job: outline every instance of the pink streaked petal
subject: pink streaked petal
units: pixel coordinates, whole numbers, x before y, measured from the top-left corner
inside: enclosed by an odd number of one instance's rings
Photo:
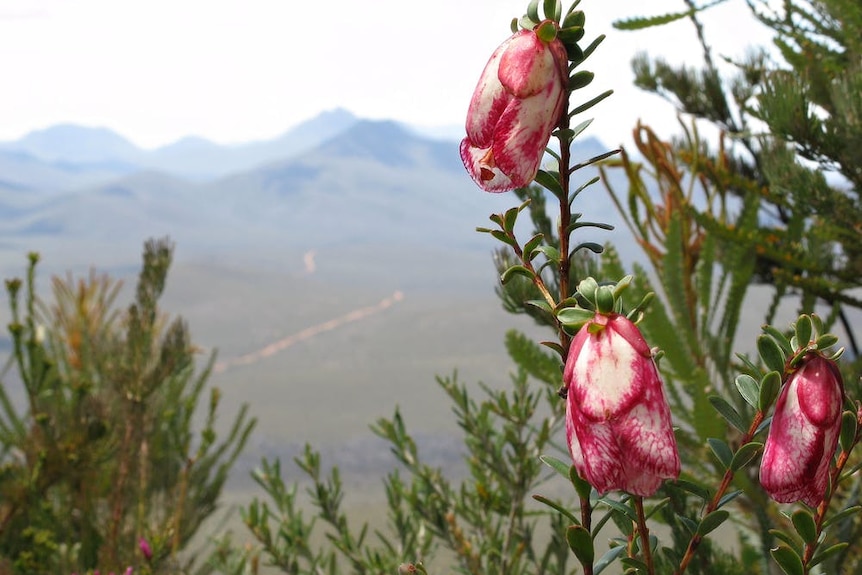
[[[467,112],[466,127],[467,136],[475,146],[482,148],[490,148],[497,122],[509,103],[513,98],[511,94],[505,90],[498,78],[498,71],[501,56],[513,38],[508,38],[492,55],[482,73],[475,89]]]
[[[822,500],[828,481],[828,475],[832,456],[835,450],[841,421],[830,427],[821,427],[811,424],[799,403],[800,371],[787,382],[776,403],[775,412],[766,443],[760,469],[760,481],[765,490],[778,502],[791,502],[802,500],[814,507]]]
[[[635,324],[624,316],[619,314],[615,314],[608,319],[607,326],[624,339],[635,349],[637,353],[644,357],[653,357],[650,348]]]
[[[620,451],[611,426],[606,424],[596,424],[584,425],[584,420],[574,417],[575,429],[583,455],[584,465],[584,478],[602,494],[612,490],[626,488],[626,477],[622,465],[624,454]]]
[[[560,82],[559,70],[554,55],[548,45],[540,40],[535,32],[523,30],[513,36],[501,56],[498,71],[498,78],[503,87],[517,98],[522,99],[533,96],[543,91],[549,82]]]
[[[608,328],[596,334],[590,334],[577,355],[570,356],[569,361],[574,364],[571,370],[566,370],[569,380],[569,396],[578,403],[579,410],[592,421],[602,421],[617,417],[630,409],[638,401],[644,390],[645,381],[655,382],[658,378],[653,362],[642,357],[622,338]],[[581,329],[589,331],[589,323]]]
[[[493,156],[489,148],[482,149],[471,144],[469,138],[465,138],[462,142],[460,148],[461,159],[468,172],[476,184],[486,191],[496,193],[512,190],[519,186],[513,184],[512,180],[495,165]]]
[[[572,403],[567,400],[566,407],[566,420],[565,418],[566,430],[567,444],[575,466],[579,473],[583,478],[585,473],[584,464],[584,459],[577,434],[575,430],[575,426],[573,419]]]
[[[658,480],[678,477],[680,470],[680,462],[669,409],[660,384],[647,389],[642,401],[623,417],[612,424],[622,452],[626,453],[623,463],[628,478],[631,482],[641,475],[655,476]]]
[[[832,426],[840,416],[843,402],[843,387],[841,373],[834,364],[821,356],[816,355],[811,357],[793,377],[798,381],[797,396],[800,407],[806,418],[812,424],[818,426]]]
[[[553,83],[548,86],[544,92],[523,100],[512,100],[506,108],[498,121],[494,132],[492,148],[497,164],[503,172],[509,175],[516,187],[528,185],[536,175],[553,127],[559,118],[557,113],[561,108],[560,104],[565,94],[560,83]]]

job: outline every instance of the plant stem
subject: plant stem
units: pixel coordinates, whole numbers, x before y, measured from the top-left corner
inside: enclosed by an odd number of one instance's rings
[[[721,499],[727,490],[734,476],[734,471],[729,468],[725,472],[721,484],[711,500],[702,513],[702,517],[705,517],[716,510]],[[682,575],[691,561],[696,550],[702,541],[703,537],[695,532],[690,540],[684,555],[677,570],[673,575]],[[740,445],[745,445],[751,441],[764,418],[764,413],[758,409],[748,430],[741,440]]]
[[[643,498],[640,496],[634,496],[633,498],[637,516],[638,531],[640,536],[641,546],[644,562],[647,567],[647,574],[654,575],[654,569],[649,538],[649,530],[646,521],[643,504]]]

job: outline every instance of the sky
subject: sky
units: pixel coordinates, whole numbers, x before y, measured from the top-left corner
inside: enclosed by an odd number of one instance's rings
[[[391,119],[425,127],[461,125],[475,84],[491,52],[510,35],[509,22],[524,13],[528,0],[333,0],[317,2],[290,0],[0,0],[0,141],[14,140],[33,130],[60,123],[109,127],[143,148],[154,148],[194,134],[224,144],[272,138],[325,110],[342,107],[363,118]],[[683,0],[583,0],[579,7],[586,12],[586,42],[603,33],[608,38],[582,67],[597,74],[591,86],[582,91],[584,100],[610,88],[616,94],[588,113],[596,119],[589,131],[611,146],[626,142],[639,117],[667,133],[676,132],[672,106],[633,87],[629,61],[641,49],[676,63],[698,63],[700,53],[693,26],[686,20],[650,31],[618,32],[610,26],[614,19],[685,9]],[[730,0],[703,15],[708,39],[718,54],[739,57],[749,45],[769,42],[766,30],[751,18],[743,0]]]

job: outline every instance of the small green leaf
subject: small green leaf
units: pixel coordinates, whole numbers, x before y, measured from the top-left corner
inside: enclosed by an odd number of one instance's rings
[[[673,486],[696,496],[705,501],[709,500],[711,497],[709,490],[701,486],[689,481],[680,479],[672,483]]]
[[[719,509],[743,493],[743,490],[735,490],[722,496],[717,505],[715,509]]]
[[[519,19],[518,24],[521,29],[532,30],[537,24],[538,26],[538,21],[533,21],[529,16],[525,15]]]
[[[593,571],[594,575],[598,575],[619,557],[625,553],[626,548],[623,544],[610,549],[605,553],[602,556],[594,566]]]
[[[582,242],[575,246],[572,250],[572,254],[576,253],[583,249],[587,249],[592,252],[596,254],[601,254],[604,250],[604,246],[600,244],[593,242]]]
[[[824,521],[823,526],[824,529],[834,524],[838,523],[844,519],[861,511],[862,511],[862,506],[857,505],[853,505],[830,517]]]
[[[583,325],[595,317],[595,312],[581,308],[566,308],[557,312],[557,318],[560,323],[565,326],[579,329]]]
[[[779,371],[771,371],[763,376],[760,386],[760,393],[758,401],[758,407],[761,412],[767,412],[778,395],[781,385],[781,375]]]
[[[570,480],[575,488],[578,495],[581,500],[589,500],[592,490],[591,484],[581,477],[577,472],[575,465],[570,468],[569,476]]]
[[[533,499],[550,507],[566,517],[576,525],[580,525],[579,520],[569,511],[564,507],[558,503],[543,496],[534,493]]]
[[[607,90],[583,104],[579,105],[570,112],[569,113],[569,117],[572,117],[587,110],[613,94],[613,90]],[[572,59],[570,53],[569,57]]]
[[[780,330],[771,325],[766,324],[762,328],[764,333],[772,337],[787,354],[793,350],[791,342],[785,334]]]
[[[801,347],[807,346],[811,339],[813,328],[810,317],[808,315],[802,314],[797,320],[794,325],[797,343]]]
[[[805,543],[813,543],[818,537],[816,525],[814,519],[808,511],[803,509],[800,509],[793,513],[791,518],[795,529]]]
[[[707,441],[710,448],[724,468],[727,469],[730,467],[733,457],[733,453],[727,443],[720,439],[714,438],[708,438]]]
[[[748,430],[742,418],[732,405],[723,398],[715,395],[712,395],[707,398],[714,408],[732,425],[737,429],[744,433]]]
[[[572,134],[571,139],[573,140],[585,130],[590,126],[594,119],[590,118],[581,122],[581,123],[571,129]]]
[[[598,501],[604,504],[627,517],[627,518],[633,522],[637,522],[637,515],[633,509],[624,503],[605,497],[601,497]]]
[[[558,23],[562,15],[562,8],[560,0],[544,0],[543,7],[543,11],[546,18]]]
[[[536,182],[554,194],[557,198],[561,198],[563,195],[563,190],[560,183],[558,175],[553,175],[557,172],[553,173],[545,170],[539,170],[535,178]]]
[[[738,390],[746,402],[753,407],[757,409],[760,391],[758,383],[754,378],[747,374],[740,374],[735,380],[735,384]]]
[[[808,567],[813,567],[835,555],[841,552],[849,546],[849,542],[841,542],[820,551],[815,554],[809,563]]]
[[[571,463],[567,463],[552,456],[546,455],[542,455],[539,459],[548,466],[567,479],[570,477],[570,468],[572,467]]]
[[[642,561],[636,558],[629,557],[625,557],[620,560],[620,562],[627,570],[632,569],[636,572],[645,574],[649,573],[647,565]]]
[[[805,570],[801,559],[795,551],[785,545],[781,545],[771,551],[772,556],[784,572],[788,575],[805,575]]]
[[[542,253],[549,261],[555,264],[559,263],[561,258],[560,253],[558,249],[552,246],[547,245],[537,246],[534,251],[538,253]],[[534,257],[531,253],[531,258]]]
[[[534,22],[538,23],[540,20],[538,11],[539,1],[537,0],[530,0],[527,7],[526,14],[527,17]]]
[[[566,531],[566,539],[569,546],[583,565],[591,565],[595,557],[593,542],[590,532],[581,525],[571,525]]]
[[[842,419],[839,438],[840,445],[843,451],[850,452],[855,444],[857,428],[857,415],[850,411],[845,411],[842,416]]]
[[[526,242],[523,249],[523,253],[528,254],[531,260],[533,259],[533,252],[541,243],[544,238],[544,234],[540,233],[537,233]]]
[[[725,510],[716,510],[704,517],[698,526],[697,530],[697,534],[703,537],[717,528],[730,516],[729,512]]]
[[[507,232],[513,232],[517,217],[521,210],[520,207],[514,207],[509,209],[505,212],[504,219],[504,223],[503,230]]]
[[[593,72],[583,70],[576,73],[570,77],[568,85],[570,90],[577,90],[585,87],[591,83],[595,76]]]
[[[569,12],[564,20],[561,27],[577,27],[575,26],[583,27],[585,23],[585,13],[580,10]]]
[[[607,284],[599,287],[596,293],[596,300],[597,312],[605,314],[611,313],[614,309],[615,301],[613,288]]]
[[[769,532],[774,537],[787,544],[787,546],[793,549],[801,549],[803,544],[794,533],[794,534],[789,533],[779,529],[770,529]]]
[[[528,300],[524,302],[525,305],[529,305],[551,314],[553,314],[553,309],[547,301],[543,299],[536,300]]]
[[[757,338],[757,347],[761,358],[768,369],[780,372],[784,370],[786,359],[784,352],[774,338],[768,335],[762,334]]]
[[[557,27],[554,22],[544,21],[535,29],[536,36],[542,41],[546,43],[551,42],[557,38]]]
[[[574,27],[567,27],[561,28],[558,32],[559,39],[566,45],[571,45],[575,44],[583,38],[585,32],[583,27],[576,26]]]
[[[815,345],[818,350],[824,350],[837,344],[839,340],[835,335],[831,334],[824,334],[816,338]]]
[[[763,444],[756,442],[749,442],[739,448],[733,457],[730,467],[731,470],[736,471],[740,469],[750,462],[763,448]]]
[[[494,238],[501,242],[513,247],[516,245],[516,240],[508,234],[501,230],[491,230],[490,233]]]
[[[513,265],[502,273],[500,279],[502,284],[507,284],[514,276],[523,276],[531,280],[534,280],[534,273],[522,265]]]
[[[585,299],[591,302],[595,303],[595,295],[599,286],[595,279],[591,277],[587,277],[578,284],[577,288],[577,292],[581,294]]]

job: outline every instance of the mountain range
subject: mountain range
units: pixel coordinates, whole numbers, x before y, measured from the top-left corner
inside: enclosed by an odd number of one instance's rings
[[[452,266],[459,250],[480,250],[486,253],[496,247],[488,236],[475,233],[475,228],[486,224],[488,215],[514,205],[512,195],[482,193],[468,178],[458,156],[458,141],[425,138],[409,127],[394,122],[362,120],[342,109],[321,114],[273,140],[225,147],[197,138],[187,138],[158,150],[141,150],[108,129],[64,125],[34,132],[17,141],[0,144],[0,271],[26,250],[49,251],[66,266],[86,265],[115,266],[134,265],[142,241],[149,237],[169,235],[189,255],[298,252],[329,249],[345,253],[374,247],[379,258],[411,259],[403,256],[405,248],[449,253]],[[606,193],[595,186],[587,216],[592,220],[617,220]],[[597,140],[590,137],[575,145],[575,158],[588,158],[607,149]]]

